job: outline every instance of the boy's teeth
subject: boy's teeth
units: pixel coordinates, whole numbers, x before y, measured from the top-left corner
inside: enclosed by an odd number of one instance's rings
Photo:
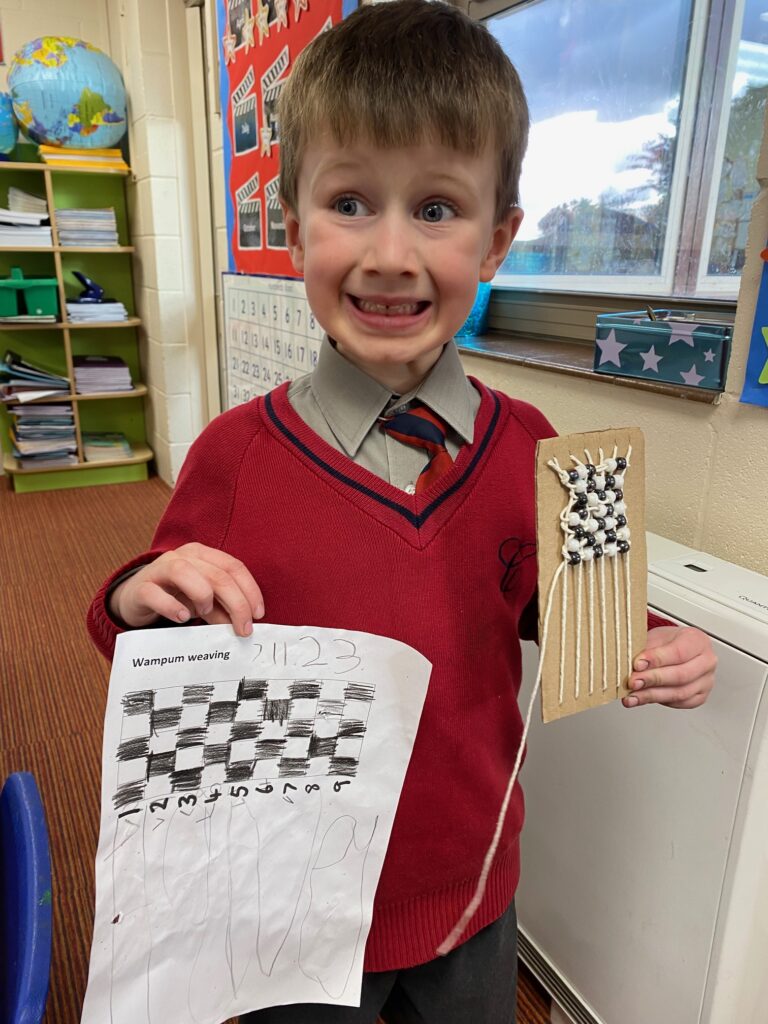
[[[397,305],[388,305],[371,302],[362,299],[358,299],[358,306],[362,311],[376,314],[391,315],[414,315],[418,310],[418,303],[404,303]]]

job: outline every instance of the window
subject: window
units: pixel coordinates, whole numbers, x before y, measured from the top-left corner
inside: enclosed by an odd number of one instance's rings
[[[525,289],[736,299],[752,203],[757,193],[756,171],[768,85],[768,0],[524,0],[520,3],[482,0],[471,5],[472,14],[483,18],[520,72],[531,108],[532,128],[521,184],[521,204],[527,213],[519,235],[494,284]]]

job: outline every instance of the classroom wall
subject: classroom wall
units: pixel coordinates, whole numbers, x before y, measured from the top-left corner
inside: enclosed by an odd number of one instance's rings
[[[463,358],[466,370],[491,385],[540,407],[560,433],[600,429],[620,425],[638,425],[644,430],[647,444],[647,523],[649,530],[768,575],[768,409],[738,403],[743,381],[758,287],[763,265],[760,255],[768,237],[768,136],[765,131],[757,173],[761,188],[751,216],[746,265],[742,274],[727,390],[718,405],[707,405],[542,370],[474,357]]]
[[[138,315],[142,318],[141,345],[144,377],[150,391],[147,405],[149,441],[155,453],[158,474],[170,484],[175,480],[190,445],[208,419],[204,381],[202,294],[199,259],[200,246],[195,199],[196,186],[191,127],[192,119],[186,12],[180,0],[106,0],[113,43],[112,56],[123,73],[128,95],[129,137],[133,175],[129,188],[129,206],[135,255],[136,299]]]

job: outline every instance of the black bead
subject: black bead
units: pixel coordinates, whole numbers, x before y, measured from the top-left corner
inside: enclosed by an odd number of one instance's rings
[[[606,494],[605,490],[600,490],[596,492],[597,499],[601,501],[605,501],[606,499]]]
[[[630,548],[629,542],[625,541],[618,541],[618,549],[620,553],[624,554],[628,552]]]
[[[576,539],[580,539],[585,536],[585,532],[584,528],[580,526],[576,526],[573,530],[573,534]]]
[[[626,458],[622,457],[618,457],[616,460],[617,465],[617,469],[621,470],[625,470],[627,466],[627,462]]]
[[[605,484],[606,488],[613,488],[615,484],[615,479],[613,475],[607,475],[605,480]]]
[[[585,467],[587,471],[588,477],[593,477],[596,472],[596,468],[593,464],[589,463]]]
[[[616,542],[617,536],[615,530],[606,530],[606,543],[611,543]]]
[[[576,483],[579,479],[579,474],[575,469],[571,469],[573,470],[568,471],[568,477],[571,482]]]
[[[596,543],[593,534],[587,534],[585,540],[585,545],[588,547],[593,547]]]
[[[593,549],[594,553],[594,558],[597,559],[603,557],[603,548],[600,544],[595,544]]]
[[[614,506],[611,504],[607,504],[606,507],[606,516],[612,516],[614,513]]]
[[[599,530],[605,530],[605,519],[603,518],[596,518],[596,522]]]
[[[620,514],[616,518],[616,522],[618,527],[622,527],[626,525],[627,521],[625,516]]]
[[[593,479],[588,478],[586,488],[587,493],[591,493],[596,490],[596,486]]]
[[[623,499],[624,495],[623,490],[621,489],[615,489],[615,497],[616,501],[619,501]]]
[[[585,493],[581,493],[576,496],[576,502],[575,504],[577,509],[585,508],[587,505],[587,497]]]
[[[574,565],[581,563],[581,555],[576,552],[571,552],[569,555],[569,564]]]
[[[585,522],[589,517],[589,511],[585,508],[580,508],[578,511],[579,518]]]

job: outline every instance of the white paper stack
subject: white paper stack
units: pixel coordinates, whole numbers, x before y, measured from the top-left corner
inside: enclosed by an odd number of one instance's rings
[[[28,247],[50,247],[52,243],[52,236],[46,200],[11,186],[9,190],[8,209],[0,208],[0,246],[23,248]]]
[[[14,186],[10,186],[8,190],[8,205],[10,210],[19,213],[24,213],[43,214],[47,219],[48,215],[47,201],[44,197],[29,193]]]
[[[60,245],[68,247],[102,247],[117,246],[119,242],[115,212],[114,208],[94,209],[74,209],[57,209],[56,216]]]
[[[76,393],[87,394],[105,392],[118,392],[132,390],[133,385],[129,368],[122,358],[115,356],[91,355],[73,356],[74,371],[76,386]]]
[[[81,303],[71,301],[66,304],[68,317],[71,322],[76,323],[101,322],[116,322],[125,320],[129,317],[126,308],[122,302]]]

